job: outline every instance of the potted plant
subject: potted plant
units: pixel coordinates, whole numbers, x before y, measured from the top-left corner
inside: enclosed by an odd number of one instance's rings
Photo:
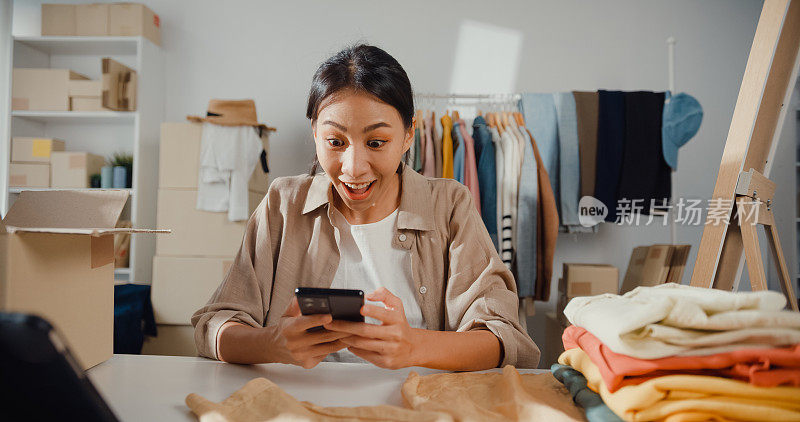
[[[125,171],[124,186],[118,186],[115,184],[115,188],[123,187],[128,188],[132,188],[132,175],[133,157],[131,153],[121,152],[115,152],[109,160],[110,164],[115,167],[124,167]],[[117,173],[117,170],[114,171]]]

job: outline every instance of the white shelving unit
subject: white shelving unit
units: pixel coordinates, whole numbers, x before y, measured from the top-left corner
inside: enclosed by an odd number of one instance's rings
[[[123,218],[131,220],[134,227],[156,227],[157,174],[153,169],[158,168],[158,151],[160,125],[164,119],[164,59],[161,49],[143,37],[26,36],[14,37],[8,73],[15,67],[67,68],[95,79],[101,78],[101,58],[110,57],[136,70],[138,74],[137,112],[11,111],[1,118],[6,119],[10,133],[0,133],[0,143],[3,153],[0,157],[0,173],[5,176],[0,179],[7,181],[11,136],[37,136],[64,139],[67,151],[85,151],[107,157],[116,152],[132,152],[134,159],[133,174],[129,200],[123,212]],[[152,275],[152,260],[155,250],[155,238],[151,235],[132,235],[130,250],[130,267],[115,269],[115,279],[119,282],[149,283]],[[21,191],[46,189],[12,188],[0,181],[0,211],[5,214]],[[0,90],[1,100],[10,105],[11,82],[9,78],[6,90]]]

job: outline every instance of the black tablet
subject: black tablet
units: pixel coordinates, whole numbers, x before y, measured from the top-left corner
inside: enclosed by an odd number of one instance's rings
[[[60,336],[47,321],[37,316],[15,313],[0,313],[0,402],[3,415],[1,419],[10,421],[69,420],[108,422],[118,420],[74,359]]]

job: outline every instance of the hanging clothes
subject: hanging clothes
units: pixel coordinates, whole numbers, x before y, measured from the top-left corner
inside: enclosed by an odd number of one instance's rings
[[[481,216],[489,234],[496,248],[498,244],[497,219],[497,194],[498,194],[496,161],[494,144],[492,140],[492,135],[483,116],[477,116],[473,121],[473,137],[475,146],[477,161],[477,174],[479,187],[481,210]]]
[[[605,221],[614,222],[617,216],[617,205],[616,200],[620,177],[625,141],[625,94],[620,91],[611,91],[599,90],[599,95],[597,143],[597,150],[595,192],[594,197],[603,203],[609,209]]]
[[[420,136],[420,142],[419,149],[417,153],[419,160],[419,168],[418,172],[422,173],[424,168],[425,162],[425,155],[427,144],[426,129],[425,125],[424,118],[422,118],[422,111],[417,111],[417,127],[419,128]]]
[[[501,258],[508,268],[511,269],[514,255],[514,222],[516,218],[516,201],[518,186],[517,158],[519,154],[517,143],[509,131],[505,130],[501,135],[501,139],[503,144],[504,158],[503,195],[501,243]]]
[[[462,138],[462,133],[460,129],[461,123],[460,119],[453,122],[452,136],[455,147],[453,161],[453,167],[454,179],[464,185],[465,146],[465,142]]]
[[[436,158],[434,142],[434,123],[433,112],[431,112],[428,117],[424,117],[424,131],[426,140],[425,145],[425,158],[423,162],[423,174],[427,177],[436,177]]]
[[[622,162],[620,180],[616,198],[620,201],[640,200],[641,214],[650,214],[651,200],[657,207],[667,205],[671,191],[671,169],[664,159],[662,151],[662,117],[665,96],[663,92],[652,92],[641,91],[625,93],[625,144]]]
[[[534,300],[548,301],[550,294],[550,285],[552,277],[554,255],[557,241],[559,220],[555,197],[547,170],[538,148],[538,144],[530,131],[527,132],[531,140],[534,154],[537,164],[538,190],[538,201],[537,218],[538,222],[537,237],[537,280],[535,285],[536,289]]]
[[[497,186],[497,196],[496,209],[497,220],[496,224],[498,237],[497,251],[502,257],[503,219],[504,183],[503,181],[505,173],[504,165],[505,161],[504,157],[505,153],[503,149],[503,142],[498,130],[496,127],[490,127],[490,132],[492,136],[492,141],[495,147],[496,178]]]
[[[439,178],[443,178],[443,141],[442,137],[438,131],[438,126],[436,123],[435,113],[431,111],[430,119],[432,140],[433,138],[434,152],[435,176],[433,177]]]
[[[578,130],[579,151],[580,161],[580,196],[593,196],[595,187],[596,162],[597,156],[597,141],[599,96],[597,92],[586,92],[574,91],[573,94],[575,100]]]
[[[538,212],[538,191],[539,187],[537,163],[533,150],[533,143],[526,129],[520,132],[517,128],[523,141],[521,157],[523,157],[520,175],[518,194],[516,231],[517,244],[515,262],[518,297],[535,297],[537,276]]]
[[[550,184],[556,201],[557,209],[560,210],[559,187],[559,151],[557,117],[553,94],[527,93],[522,95],[519,106],[523,114],[526,124],[537,144],[547,173],[550,179]]]
[[[565,226],[577,226],[581,227],[578,218],[578,206],[580,187],[580,164],[576,107],[574,98],[571,92],[560,92],[553,94],[557,114],[559,146],[559,192],[561,224]]]
[[[476,159],[474,138],[468,132],[466,123],[463,119],[459,119],[459,129],[464,145],[464,153],[463,182],[469,189],[472,195],[479,214],[481,213],[481,201]]]
[[[453,123],[449,115],[446,114],[441,117],[442,131],[442,177],[453,179],[454,177],[453,164],[454,152],[453,148],[452,129]]]
[[[415,171],[419,172],[422,168],[421,157],[421,137],[420,128],[416,127],[414,133],[414,141],[411,149],[412,163],[412,167]]]

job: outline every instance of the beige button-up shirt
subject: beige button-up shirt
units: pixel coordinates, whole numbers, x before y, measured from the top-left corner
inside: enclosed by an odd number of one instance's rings
[[[540,355],[539,350],[519,323],[515,280],[497,253],[467,188],[455,180],[427,178],[402,165],[401,176],[401,197],[393,245],[410,251],[415,296],[427,329],[445,331],[491,330],[500,340],[504,358],[501,366],[512,365],[523,368],[536,368]],[[265,197],[248,221],[242,245],[229,272],[208,303],[192,315],[196,345],[200,355],[215,358],[218,329],[228,320],[259,327],[276,324],[287,308],[297,287],[330,287],[339,262],[339,256],[332,222],[331,183],[326,174],[276,178]]]

